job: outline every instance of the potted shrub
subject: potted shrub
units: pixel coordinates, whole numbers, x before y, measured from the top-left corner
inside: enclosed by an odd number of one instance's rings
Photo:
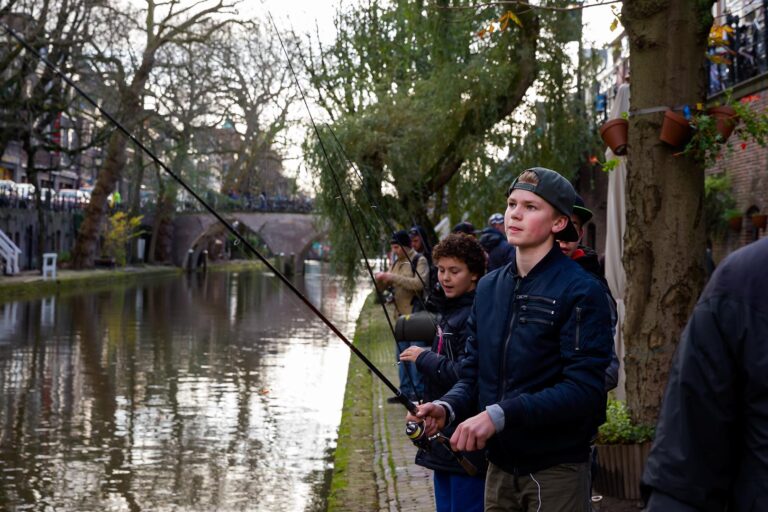
[[[595,489],[604,495],[624,499],[640,499],[640,482],[645,463],[649,453],[654,433],[654,427],[633,425],[623,401],[608,399],[607,420],[599,429],[596,443],[598,468],[594,483]]]
[[[739,116],[735,108],[729,105],[722,106],[715,106],[708,109],[707,114],[715,119],[715,127],[718,133],[721,137],[723,141],[727,141],[739,121]]]
[[[723,105],[714,106],[707,110],[698,112],[693,115],[691,123],[696,130],[682,153],[689,154],[701,159],[708,165],[714,163],[724,146],[728,152],[733,150],[729,137],[733,131],[741,141],[739,145],[742,150],[747,149],[747,142],[754,142],[761,146],[768,146],[768,114],[765,109],[757,109],[753,105],[759,97],[755,95],[747,96],[733,102],[730,91],[725,94]]]
[[[723,214],[731,230],[738,233],[741,229],[743,222],[743,217],[742,213],[738,210],[734,209],[729,209]]]
[[[691,138],[692,130],[690,123],[683,115],[677,113],[669,108],[665,113],[662,129],[659,139],[672,147],[680,147],[686,145]]]

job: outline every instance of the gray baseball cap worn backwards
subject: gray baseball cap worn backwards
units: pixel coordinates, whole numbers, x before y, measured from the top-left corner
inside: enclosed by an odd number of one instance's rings
[[[567,227],[556,235],[556,239],[567,242],[573,242],[579,240],[579,235],[571,220],[573,209],[577,194],[569,181],[557,172],[546,168],[536,167],[527,169],[537,175],[539,181],[537,185],[519,182],[519,176],[513,181],[507,192],[507,197],[515,189],[530,191],[543,198],[559,212],[568,217]]]

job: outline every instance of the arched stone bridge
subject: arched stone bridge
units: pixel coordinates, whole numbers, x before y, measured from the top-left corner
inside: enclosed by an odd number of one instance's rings
[[[243,234],[253,233],[261,239],[273,254],[295,255],[297,263],[301,263],[306,257],[314,242],[324,238],[328,229],[322,225],[318,216],[313,214],[280,213],[227,212],[221,215]],[[225,237],[230,231],[214,217],[206,213],[179,214],[174,220],[173,249],[173,264],[186,267],[191,249],[193,263],[212,239]]]

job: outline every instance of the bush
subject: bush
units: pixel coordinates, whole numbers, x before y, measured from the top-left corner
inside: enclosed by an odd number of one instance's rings
[[[597,444],[625,444],[642,443],[653,439],[655,432],[655,427],[646,425],[633,425],[624,402],[616,399],[609,399],[607,409],[607,418],[605,423],[598,429]]]
[[[117,212],[108,218],[108,228],[105,233],[102,249],[103,256],[107,258],[114,258],[116,264],[120,266],[125,266],[127,257],[126,250],[127,244],[131,239],[141,235],[140,227],[142,216],[130,217],[123,212]]]

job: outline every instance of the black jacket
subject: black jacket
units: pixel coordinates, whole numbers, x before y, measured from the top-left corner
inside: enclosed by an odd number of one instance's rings
[[[586,246],[579,246],[580,251],[573,260],[599,281],[607,296],[610,309],[611,318],[612,334],[615,335],[618,319],[617,306],[604,275],[597,253],[592,249]],[[620,362],[616,353],[614,344],[611,356],[611,360],[606,371],[605,382],[606,390],[609,391],[617,387],[619,378]]]
[[[613,344],[607,298],[598,282],[554,245],[544,258],[524,277],[518,274],[515,260],[481,279],[468,323],[467,355],[461,365],[459,382],[442,399],[452,408],[458,422],[483,410],[489,405],[499,404],[504,413],[505,429],[489,439],[488,460],[510,473],[523,474],[547,468],[557,464],[588,461],[590,451],[590,443],[604,414],[606,399],[604,371],[608,365]]]
[[[460,362],[465,356],[466,324],[476,292],[472,291],[454,299],[444,298],[439,310],[438,325],[443,333],[441,344],[439,334],[435,336],[430,350],[422,352],[416,360],[416,367],[423,376],[425,385],[424,400],[429,401],[439,398],[457,382]],[[416,463],[427,468],[463,474],[467,474],[446,449],[436,441],[432,441],[430,451],[420,449],[416,456]],[[484,474],[486,465],[484,454],[479,451],[469,454],[464,453],[478,469],[480,476]],[[442,432],[449,438],[453,433],[455,426],[446,428]]]
[[[488,256],[488,261],[487,270],[490,272],[507,264],[514,258],[514,247],[509,243],[504,235],[495,229],[490,227],[482,230],[479,242],[486,252]]]
[[[768,288],[768,239],[763,239],[736,251],[720,264],[702,294],[684,331],[673,362],[657,428],[656,438],[643,475],[644,495],[651,495],[648,512],[726,511],[731,512],[768,511],[768,303],[766,292]]]

